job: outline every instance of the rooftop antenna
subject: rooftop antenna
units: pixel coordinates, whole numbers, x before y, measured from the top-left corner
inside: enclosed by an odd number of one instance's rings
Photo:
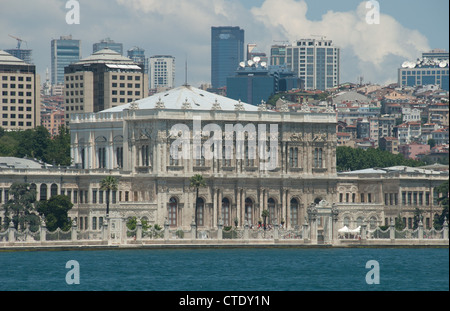
[[[185,64],[185,82],[184,86],[188,86],[188,82],[186,81],[188,81],[188,77],[187,68],[188,68],[187,61],[187,57],[186,55]]]

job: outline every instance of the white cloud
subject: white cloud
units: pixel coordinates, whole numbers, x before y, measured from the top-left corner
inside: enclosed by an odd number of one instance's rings
[[[356,76],[363,74],[370,80],[379,82],[390,81],[395,77],[399,59],[415,59],[420,53],[429,49],[427,39],[417,31],[405,28],[391,16],[381,13],[379,24],[367,24],[366,19],[367,10],[364,1],[357,7],[355,11],[341,12],[328,11],[319,21],[311,21],[306,18],[307,8],[305,1],[283,0],[266,0],[261,7],[252,9],[252,13],[255,19],[263,22],[273,35],[283,35],[287,40],[294,41],[301,38],[307,38],[313,35],[323,35],[332,40],[337,46],[341,47],[342,60],[341,65],[341,81],[355,81]],[[347,59],[345,53],[355,56],[355,58]],[[356,72],[358,69],[367,71]],[[391,61],[396,60],[394,65]]]

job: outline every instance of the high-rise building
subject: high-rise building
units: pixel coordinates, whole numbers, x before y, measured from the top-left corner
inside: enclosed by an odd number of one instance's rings
[[[244,30],[239,27],[232,27],[225,26],[221,27],[211,27],[211,83],[213,88],[217,89],[226,86],[227,82],[227,77],[233,76],[240,62],[244,61]]]
[[[445,50],[441,49],[434,49],[430,51],[422,53],[422,58],[427,58],[441,60],[449,60],[449,52]]]
[[[275,66],[284,65],[286,62],[286,49],[287,45],[272,45],[271,47],[270,60],[270,65]]]
[[[127,57],[140,66],[143,67],[146,74],[149,74],[149,61],[147,57],[145,55],[145,49],[143,49],[139,47],[134,47],[131,49],[127,50]]]
[[[64,82],[64,68],[68,66],[72,63],[78,62],[81,57],[81,41],[72,39],[71,35],[67,36],[61,36],[60,39],[53,39],[51,42],[51,81],[52,85]]]
[[[15,57],[20,59],[24,61],[29,64],[33,64],[32,55],[32,50],[30,49],[23,49],[18,48],[14,49],[7,49],[4,51],[14,56]]]
[[[114,51],[115,51],[121,55],[123,55],[123,44],[121,43],[117,43],[112,40],[108,37],[109,38],[102,39],[100,42],[96,43],[93,44],[93,53],[94,53],[103,49],[108,48]]]
[[[335,87],[339,85],[340,69],[340,48],[333,45],[332,40],[327,40],[323,39],[302,39],[297,41],[294,45],[286,47],[286,63],[289,69],[293,71],[296,75],[304,81],[305,89],[310,90],[315,89],[320,90],[324,90]]]
[[[29,64],[19,59],[4,51],[0,50],[0,88],[1,110],[0,126],[7,130],[24,130],[33,128],[40,125],[40,110],[41,106],[40,93],[40,79],[38,74],[36,74],[36,69],[35,65]]]
[[[247,44],[247,60],[253,60],[253,58],[258,57],[258,61],[267,63],[268,65],[268,58],[265,52],[260,51],[257,46],[256,44]]]
[[[405,61],[398,70],[398,82],[400,86],[409,86],[413,87],[423,85],[437,85],[444,90],[449,91],[449,60],[440,60],[437,58],[424,58],[413,62]]]
[[[110,108],[129,103],[147,96],[148,90],[148,77],[144,72],[143,68],[139,66],[130,59],[121,55],[113,50],[107,48],[97,52],[86,58],[65,68],[65,85],[64,96],[65,115],[66,125],[70,122],[71,114],[78,113],[98,112]]]
[[[175,83],[175,57],[168,55],[156,55],[151,57],[149,63],[150,72],[149,76],[150,84],[150,89],[156,89],[165,90],[173,88]]]

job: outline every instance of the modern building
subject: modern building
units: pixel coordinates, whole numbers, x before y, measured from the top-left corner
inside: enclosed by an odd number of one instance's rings
[[[388,151],[393,154],[398,154],[399,152],[399,142],[397,138],[395,137],[389,137],[385,136],[387,137],[381,137],[379,140],[379,146],[380,150],[387,151]]]
[[[0,126],[6,130],[22,130],[31,129],[40,125],[40,111],[41,107],[40,90],[40,78],[36,71],[35,65],[29,64],[22,60],[15,57],[4,51],[0,50],[0,89],[1,111]]]
[[[409,86],[413,87],[425,85],[439,85],[440,88],[449,92],[449,63],[448,59],[444,60],[440,60],[435,58],[424,58],[413,62],[405,61],[398,70],[398,84],[401,86]]]
[[[286,63],[289,69],[295,73],[300,78],[304,81],[306,90],[324,90],[339,86],[340,68],[340,48],[334,45],[332,41],[323,39],[305,39],[299,40],[293,45],[286,47]]]
[[[81,58],[81,41],[73,39],[71,35],[67,36],[61,36],[60,39],[53,39],[51,42],[51,81],[52,85],[64,83],[64,68],[68,66],[73,63],[78,62]]]
[[[273,45],[271,46],[270,59],[270,65],[273,66],[280,66],[285,64],[286,62],[286,50],[288,45],[284,44],[282,45]]]
[[[227,83],[227,77],[233,76],[240,62],[244,61],[245,54],[244,49],[244,30],[239,27],[234,27],[223,26],[219,27],[211,27],[211,80],[212,88],[217,89],[224,87]]]
[[[17,48],[15,49],[5,49],[5,53],[6,52],[24,61],[29,64],[33,64],[32,55],[32,50],[30,49],[25,49]]]
[[[281,66],[271,66],[267,67],[267,63],[250,60],[241,65],[235,72],[235,75],[227,78],[227,97],[237,100],[241,100],[249,104],[258,106],[263,102],[261,101],[267,102],[270,96],[278,92],[285,92],[294,89],[300,89],[303,82],[285,67]],[[252,59],[258,59],[257,57]]]
[[[97,52],[86,58],[65,68],[65,95],[64,99],[65,113],[65,121],[68,126],[72,114],[77,113],[85,113],[102,111],[102,110],[132,102],[145,97],[148,92],[148,78],[143,69],[131,60],[108,48]]]
[[[422,58],[436,59],[441,61],[445,60],[449,60],[449,52],[445,50],[441,49],[434,49],[430,51],[422,53]]]
[[[260,51],[257,46],[257,44],[252,43],[248,43],[250,44],[247,44],[247,60],[252,60],[256,57],[258,57],[258,60],[267,64],[268,64],[268,58],[265,52]]]
[[[123,44],[121,43],[117,43],[110,39],[110,38],[107,38],[103,39],[99,42],[93,44],[93,53],[97,52],[103,49],[108,48],[120,54],[121,55],[123,55]]]
[[[138,47],[135,46],[127,51],[127,57],[144,69],[145,74],[149,75],[149,60],[146,56],[145,53],[145,49]]]
[[[167,90],[173,88],[175,85],[175,57],[168,55],[155,55],[149,58],[149,71],[150,89],[161,90]]]

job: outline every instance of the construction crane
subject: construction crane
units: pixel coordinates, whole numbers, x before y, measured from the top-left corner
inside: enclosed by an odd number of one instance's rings
[[[10,34],[9,35],[9,36],[17,40],[18,41],[17,45],[17,49],[20,49],[22,42],[26,42],[25,43],[27,42],[17,37]]]

